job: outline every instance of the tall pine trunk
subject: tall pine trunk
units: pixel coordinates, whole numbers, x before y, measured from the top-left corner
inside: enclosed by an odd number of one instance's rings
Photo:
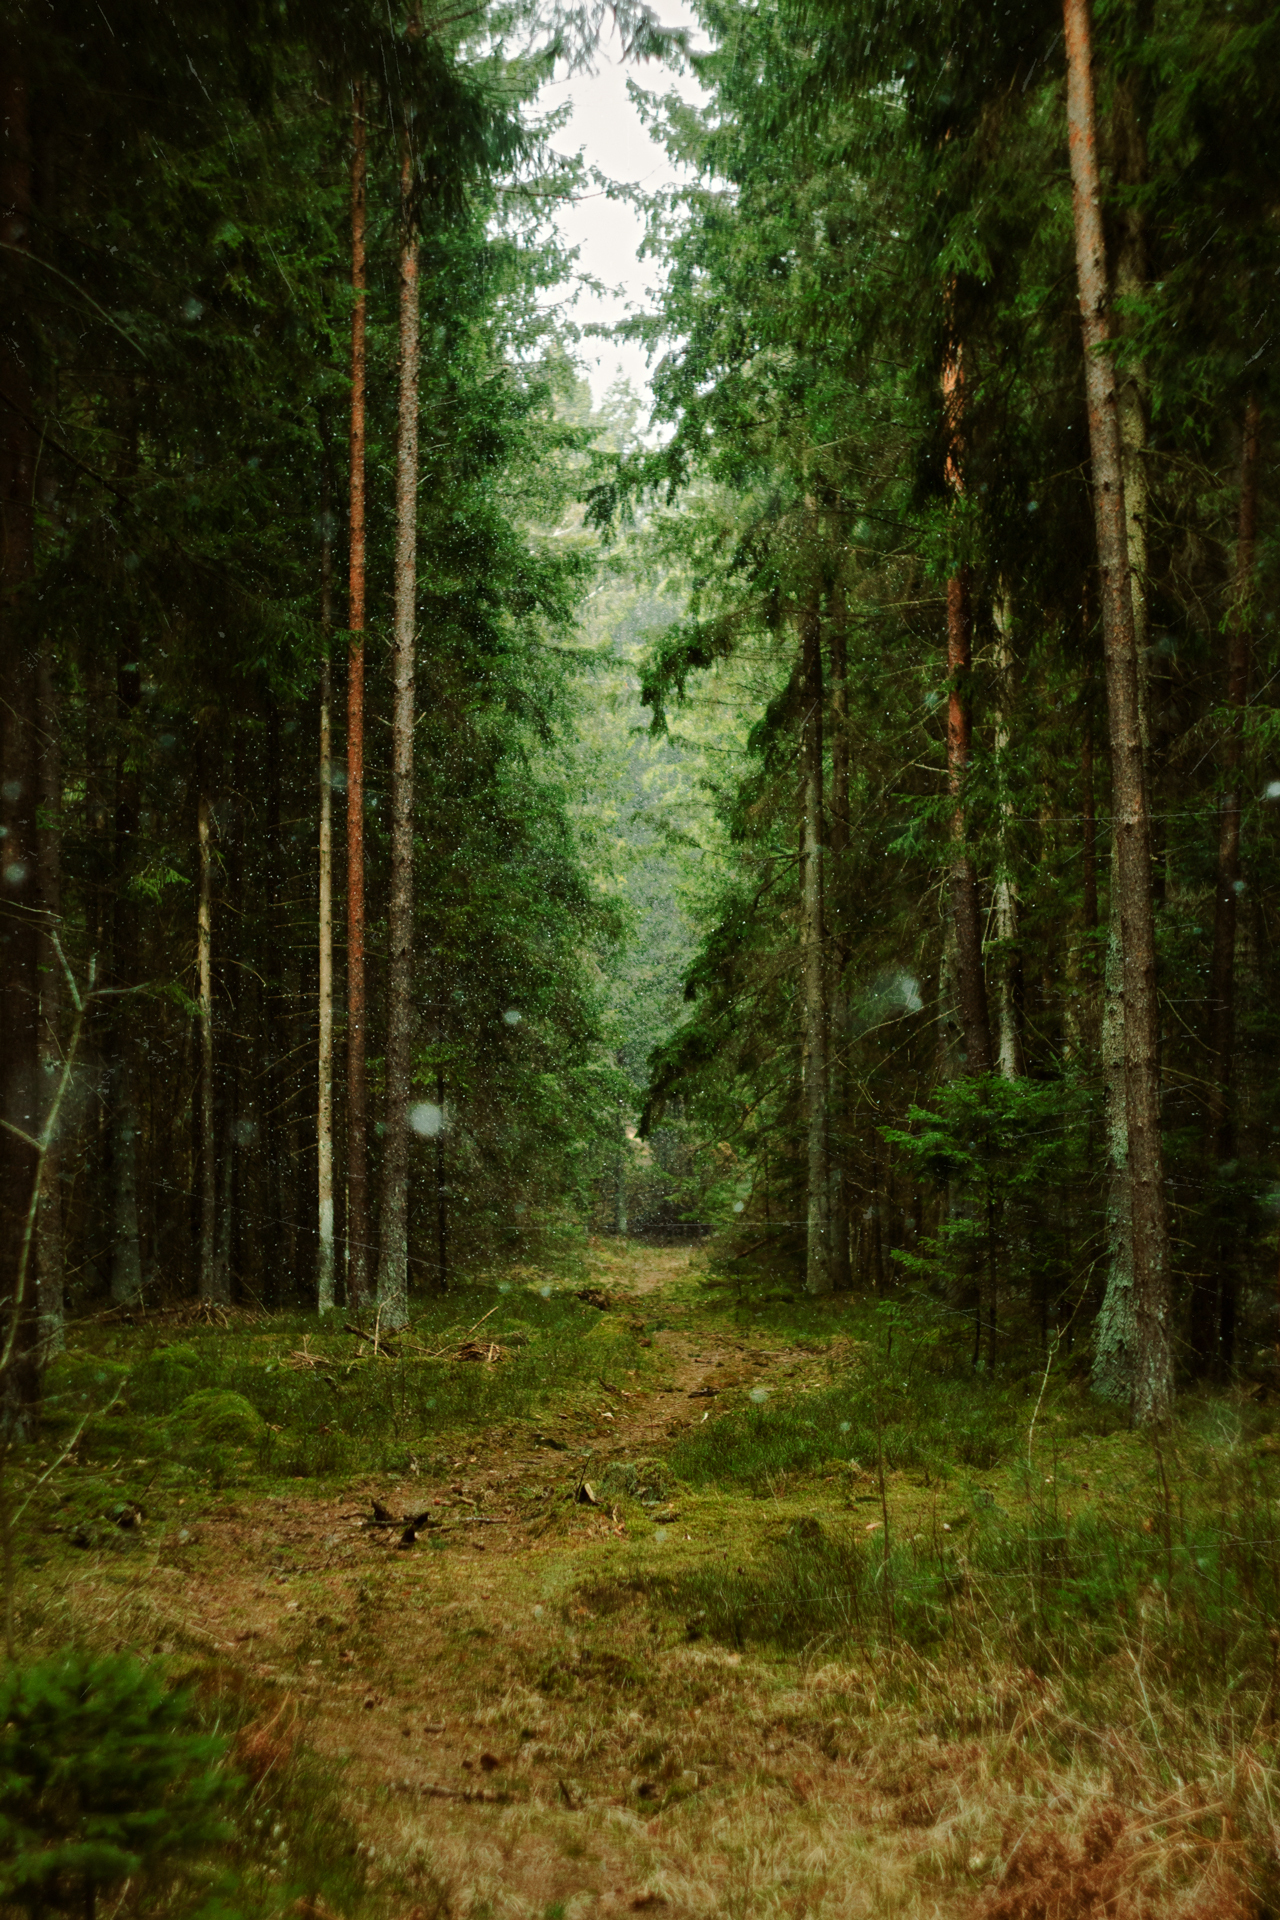
[[[846,1292],[851,1284],[851,1187],[852,1107],[849,1051],[851,1043],[848,971],[851,947],[850,901],[848,895],[848,854],[850,839],[850,752],[848,710],[847,619],[843,589],[837,585],[832,596],[829,650],[830,672],[831,749],[830,866],[826,890],[833,939],[830,971],[828,1050],[830,1125],[828,1133],[832,1287]]]
[[[1130,1210],[1132,1223],[1134,1356],[1131,1403],[1134,1421],[1145,1426],[1167,1419],[1172,1397],[1169,1252],[1160,1125],[1159,1038],[1150,829],[1140,707],[1140,673],[1130,575],[1121,436],[1108,310],[1109,300],[1097,157],[1089,0],[1064,0],[1070,158],[1102,606],[1111,751],[1115,866],[1124,1004],[1124,1079]]]
[[[831,1228],[828,1168],[828,1123],[827,1020],[824,943],[823,758],[821,623],[816,595],[800,612],[801,664],[801,765],[803,825],[802,951],[803,975],[804,1112],[807,1137],[808,1192],[806,1250],[806,1290],[812,1294],[826,1294],[832,1290]]]
[[[391,1330],[406,1324],[408,1309],[408,1118],[413,1020],[413,786],[419,332],[418,250],[413,201],[413,160],[407,127],[401,135],[400,377],[396,493],[396,525],[392,675],[391,852],[389,898],[385,1135],[381,1200],[377,1301],[382,1324]]]
[[[322,561],[322,648],[319,695],[318,974],[317,1214],[317,1303],[320,1314],[332,1312],[335,1302],[333,1163],[333,979],[331,780],[331,675],[330,638],[332,626],[331,585],[332,543],[326,524]]]
[[[365,241],[366,165],[363,87],[354,88],[351,201],[353,293],[351,355],[348,627],[350,632],[347,699],[347,1300],[353,1311],[361,1309],[368,1295],[367,1099],[365,1021],[365,922],[363,821],[364,796],[365,463],[366,293]]]
[[[1124,974],[1119,905],[1121,893],[1118,844],[1113,836],[1110,864],[1108,935],[1104,964],[1102,1042],[1105,1132],[1108,1167],[1106,1218],[1108,1254],[1107,1285],[1095,1335],[1094,1390],[1120,1404],[1130,1402],[1137,1364],[1132,1207],[1130,1185],[1124,1027]],[[1130,364],[1115,386],[1124,486],[1124,522],[1134,634],[1140,740],[1148,779],[1150,770],[1147,671],[1149,636],[1149,593],[1146,377],[1140,362]],[[1140,186],[1146,176],[1146,144],[1139,111],[1140,73],[1132,67],[1116,87],[1111,129],[1117,178],[1129,188]],[[1147,252],[1144,220],[1140,206],[1130,199],[1120,214],[1116,277],[1117,293],[1129,300],[1142,295],[1147,279]]]

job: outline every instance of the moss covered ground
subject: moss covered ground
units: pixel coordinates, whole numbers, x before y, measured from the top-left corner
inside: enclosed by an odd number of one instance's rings
[[[131,1648],[198,1682],[212,1722],[233,1729],[246,1790],[235,1844],[248,1912],[524,1920],[659,1909],[691,1916],[921,1914],[1261,1915],[1276,1905],[1276,1697],[1280,1644],[1280,1479],[1271,1396],[1259,1387],[1187,1400],[1176,1429],[1153,1443],[1092,1397],[1072,1356],[1029,1345],[992,1380],[973,1373],[934,1313],[871,1301],[806,1302],[769,1275],[729,1285],[700,1254],[601,1242],[573,1274],[504,1270],[421,1308],[405,1336],[281,1317],[162,1315],[81,1326],[51,1373],[45,1443],[9,1473],[9,1499],[31,1497],[14,1532],[14,1628],[22,1654],[70,1643]]]

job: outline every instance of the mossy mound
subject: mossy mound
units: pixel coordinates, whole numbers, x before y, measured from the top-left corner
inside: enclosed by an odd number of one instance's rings
[[[190,1345],[176,1344],[155,1349],[136,1368],[133,1387],[135,1405],[150,1411],[167,1412],[189,1398],[195,1390],[203,1365],[200,1354]]]
[[[627,1498],[642,1502],[661,1502],[669,1499],[673,1483],[669,1467],[662,1460],[645,1456],[629,1461],[611,1461],[600,1477],[598,1490],[602,1496]]]
[[[176,1409],[170,1422],[170,1434],[176,1445],[200,1448],[213,1446],[228,1447],[256,1445],[264,1433],[264,1422],[254,1407],[240,1394],[222,1389],[204,1389],[188,1395]]]
[[[60,1355],[50,1363],[45,1376],[45,1407],[52,1416],[80,1417],[91,1408],[105,1406],[130,1380],[130,1369],[116,1361],[87,1352],[70,1351]]]

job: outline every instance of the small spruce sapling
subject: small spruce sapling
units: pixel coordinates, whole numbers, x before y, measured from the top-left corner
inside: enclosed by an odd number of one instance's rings
[[[98,1894],[129,1879],[182,1873],[193,1861],[231,1836],[221,1810],[233,1781],[221,1764],[227,1742],[195,1729],[187,1696],[167,1690],[161,1678],[127,1656],[97,1657],[71,1652],[25,1668],[10,1667],[0,1680],[0,1910],[29,1914],[74,1913],[93,1920]]]

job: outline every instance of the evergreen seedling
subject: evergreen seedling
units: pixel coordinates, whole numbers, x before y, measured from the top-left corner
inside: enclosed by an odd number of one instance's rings
[[[226,1742],[195,1730],[187,1697],[167,1690],[161,1678],[127,1657],[96,1657],[75,1653],[9,1671],[0,1681],[0,1909],[30,1914],[77,1913],[93,1920],[98,1894],[131,1878],[179,1868],[229,1835],[220,1810],[229,1782],[220,1765]]]

